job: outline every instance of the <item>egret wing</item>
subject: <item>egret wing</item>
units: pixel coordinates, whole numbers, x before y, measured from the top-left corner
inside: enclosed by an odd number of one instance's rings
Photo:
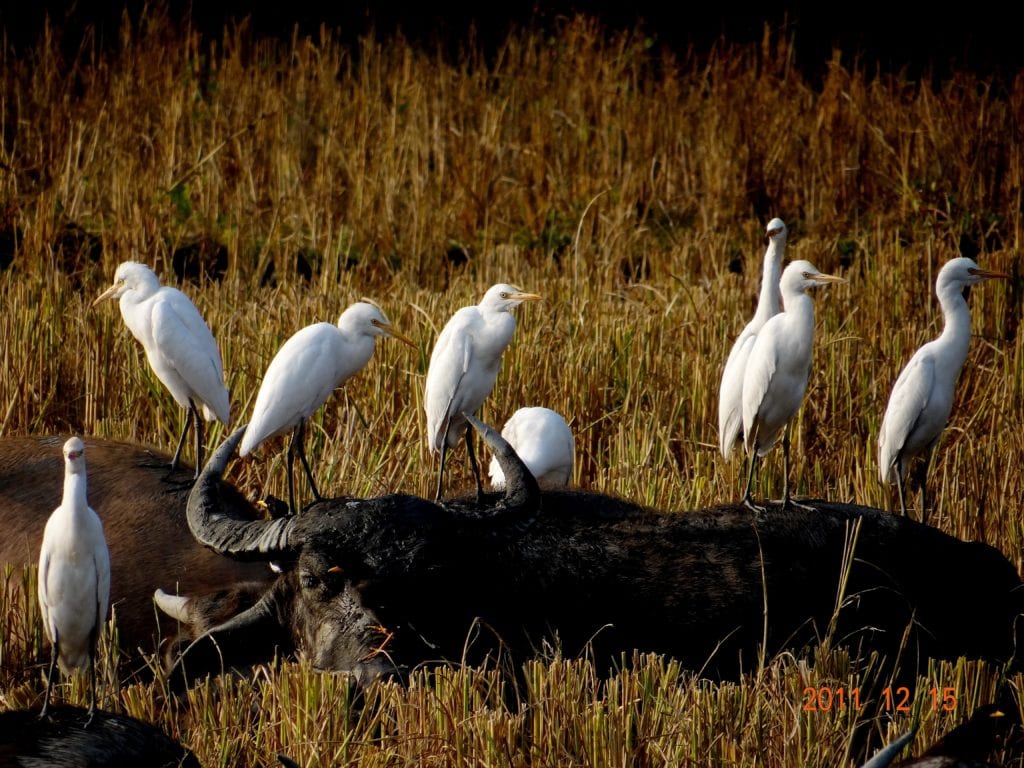
[[[154,303],[152,314],[153,337],[160,353],[202,402],[210,406],[222,423],[227,423],[229,416],[229,401],[223,378],[223,367],[219,351],[211,331],[191,301],[183,294],[172,289],[163,289],[173,291]]]
[[[745,329],[732,347],[723,372],[719,394],[719,427],[720,449],[723,456],[728,460],[736,442],[739,438],[743,425],[743,413],[742,406],[744,374],[750,354],[756,340],[756,334]]]
[[[247,454],[265,440],[297,425],[300,419],[307,419],[324,404],[339,383],[343,365],[337,327],[328,323],[319,323],[303,328],[287,340],[271,361],[264,375],[240,451],[242,456]]]
[[[884,480],[911,433],[916,429],[929,403],[935,382],[935,363],[930,355],[917,353],[899,375],[891,393],[879,433],[879,463],[881,476]]]
[[[109,552],[100,524],[99,529],[100,537],[94,560],[97,573],[97,627],[101,628],[106,622],[109,608],[110,584],[110,565]]]
[[[456,312],[440,334],[433,350],[426,380],[424,399],[424,406],[426,411],[428,440],[432,450],[439,451],[447,433],[450,423],[462,421],[457,415],[461,409],[460,389],[465,376],[473,364],[472,339],[474,327],[480,322],[479,314],[475,307],[467,307]]]
[[[772,341],[773,337],[770,329],[767,325],[756,338],[746,363],[742,378],[742,411],[745,448],[748,452],[752,450],[758,413],[771,385],[778,363],[778,354]]]

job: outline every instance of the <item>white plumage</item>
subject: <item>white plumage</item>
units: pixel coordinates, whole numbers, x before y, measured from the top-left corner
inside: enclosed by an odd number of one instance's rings
[[[191,300],[180,291],[170,286],[161,286],[155,274],[148,266],[128,260],[118,267],[113,284],[93,302],[93,306],[108,298],[117,298],[123,320],[133,335],[144,347],[149,364],[157,377],[168,389],[177,403],[187,411],[186,421],[171,464],[172,470],[177,468],[189,424],[194,420],[196,429],[196,477],[202,464],[202,424],[199,411],[208,422],[215,419],[226,425],[230,418],[229,395],[224,383],[223,365],[219,351],[210,329]]]
[[[427,435],[430,451],[441,453],[441,465],[436,498],[440,499],[447,448],[456,446],[467,425],[462,413],[475,413],[492,390],[500,369],[502,353],[511,341],[515,328],[515,320],[510,311],[523,302],[540,299],[539,295],[522,292],[519,288],[506,284],[497,284],[488,289],[479,305],[460,308],[441,331],[432,353],[426,380],[424,403],[427,420]],[[467,432],[467,448],[477,484],[478,496],[483,492],[472,446],[471,437]]]
[[[879,475],[883,483],[894,474],[898,486],[901,512],[906,515],[904,479],[909,464],[915,456],[924,455],[919,477],[922,495],[922,522],[926,516],[925,481],[931,454],[948,420],[952,408],[955,385],[968,353],[970,337],[970,312],[963,295],[963,288],[993,278],[1008,278],[1005,274],[983,270],[970,258],[960,257],[948,261],[940,271],[936,283],[936,293],[945,319],[942,335],[917,350],[900,374],[892,390],[879,433]]]
[[[784,271],[780,283],[785,310],[770,318],[758,333],[747,361],[742,393],[744,447],[750,458],[750,467],[744,498],[746,506],[755,507],[750,494],[756,458],[765,455],[775,444],[780,436],[784,436],[784,507],[790,503],[788,481],[789,456],[788,425],[802,403],[810,372],[814,323],[813,303],[806,291],[815,286],[831,282],[845,282],[842,278],[820,273],[811,263],[802,260],[791,262]]]
[[[365,367],[372,356],[377,338],[386,334],[413,346],[410,340],[395,330],[386,316],[379,308],[367,302],[358,302],[346,309],[335,324],[321,322],[304,327],[288,339],[281,347],[268,366],[259,390],[250,420],[240,446],[240,457],[248,455],[267,439],[290,430],[295,430],[288,455],[289,493],[290,510],[295,511],[292,470],[296,447],[315,497],[320,497],[305,455],[303,440],[305,422],[323,405],[334,390]]]
[[[101,521],[87,503],[84,443],[77,437],[73,437],[64,444],[65,471],[62,503],[51,515],[45,526],[39,561],[38,597],[45,633],[53,646],[43,713],[47,710],[57,659],[63,671],[89,666],[91,675],[91,695],[90,718],[95,709],[95,659],[96,643],[107,617],[110,588],[110,559]]]
[[[574,457],[574,440],[572,432],[564,418],[553,410],[543,407],[525,407],[517,410],[506,422],[501,432],[502,436],[512,447],[542,487],[554,488],[566,486],[572,476]],[[497,489],[504,489],[504,475],[496,458],[492,458],[489,469],[492,486]]]
[[[766,233],[769,243],[764,256],[762,280],[758,303],[754,316],[745,327],[732,346],[723,371],[719,394],[719,428],[720,450],[724,458],[729,459],[735,445],[740,439],[743,421],[742,404],[743,381],[746,365],[758,333],[769,319],[781,311],[781,292],[779,283],[788,230],[781,219],[775,217],[767,224]]]

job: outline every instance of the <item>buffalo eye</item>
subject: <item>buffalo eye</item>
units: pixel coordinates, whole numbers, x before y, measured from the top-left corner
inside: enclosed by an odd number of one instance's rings
[[[299,578],[301,587],[304,589],[314,589],[319,583],[315,576],[308,572],[301,573]]]

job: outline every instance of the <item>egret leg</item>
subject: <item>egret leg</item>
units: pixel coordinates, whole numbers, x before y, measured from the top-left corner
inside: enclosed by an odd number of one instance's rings
[[[921,523],[926,524],[928,511],[926,486],[926,482],[934,446],[933,443],[925,452],[923,460],[918,468],[917,479],[920,486],[921,498]]]
[[[448,449],[447,440],[446,438],[442,439],[441,452],[441,460],[436,493],[435,497],[435,501],[440,502],[442,498],[442,488],[445,462]]]
[[[187,411],[185,423],[178,441],[176,449],[170,464],[170,471],[169,475],[177,470],[178,468],[186,435],[193,418],[193,411],[191,407]]]
[[[903,477],[904,469],[902,457],[898,457],[895,464],[896,480],[900,505],[900,509],[902,516],[906,517],[907,513],[905,497],[905,489]]]
[[[298,447],[299,457],[304,469],[314,497],[316,501],[320,501],[322,498],[319,492],[308,462],[304,448],[305,432],[305,420],[301,420],[298,427],[299,432]]]
[[[747,481],[742,501],[743,505],[758,514],[764,514],[766,509],[755,504],[753,500],[751,491],[756,462],[757,450],[755,446],[750,452],[748,475]]]
[[[194,401],[190,399],[190,416],[194,423],[195,427],[195,466],[193,480],[198,480],[203,463],[204,429],[204,421],[200,412]]]
[[[95,669],[96,663],[95,659],[97,634],[96,629],[94,629],[90,639],[91,643],[89,659],[90,679],[90,705],[88,710],[87,717],[84,727],[88,728],[94,717],[96,710],[96,673]]]
[[[303,422],[301,419],[293,431],[292,436],[287,453],[287,474],[288,488],[289,514],[295,514],[298,512],[295,502],[295,498],[293,472],[295,448],[296,442],[301,440],[303,432],[302,426]]]
[[[467,424],[466,431],[466,441],[469,460],[475,478],[477,494],[476,497],[477,504],[482,503],[483,497],[483,490],[479,468],[475,455],[473,444],[473,435],[474,431],[471,425]]]
[[[784,482],[784,491],[782,505],[783,509],[792,506],[808,511],[814,511],[814,507],[802,504],[792,500],[790,494],[789,485],[790,463],[789,459],[790,443],[790,426],[788,423],[784,429],[783,438]]]
[[[40,719],[46,718],[48,711],[48,707],[55,675],[58,655],[59,636],[55,628],[53,642],[51,648],[51,658],[47,678],[47,683],[44,698],[44,703],[40,715]]]

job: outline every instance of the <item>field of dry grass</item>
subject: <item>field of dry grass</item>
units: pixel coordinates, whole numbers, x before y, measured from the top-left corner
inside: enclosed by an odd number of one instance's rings
[[[837,54],[819,83],[796,72],[792,41],[767,35],[759,47],[720,46],[707,56],[670,56],[635,34],[611,34],[586,19],[569,20],[554,36],[520,30],[491,58],[469,49],[457,61],[384,39],[344,49],[325,30],[319,39],[253,40],[242,26],[205,40],[153,12],[106,51],[86,43],[76,57],[63,57],[53,29],[27,57],[4,53],[0,74],[0,294],[4,365],[0,369],[0,434],[74,433],[134,440],[173,449],[181,416],[111,304],[88,308],[124,259],[139,259],[194,298],[219,340],[237,422],[250,412],[263,371],[282,341],[306,323],[334,319],[351,301],[371,296],[418,348],[382,342],[369,366],[318,414],[306,444],[328,494],[432,493],[436,467],[424,441],[423,383],[432,343],[448,316],[499,280],[513,282],[545,298],[518,311],[519,328],[483,417],[498,425],[521,405],[546,405],[566,415],[577,437],[575,483],[676,511],[739,499],[745,468],[717,454],[717,386],[728,347],[754,309],[767,219],[780,215],[791,228],[787,254],[850,280],[816,295],[815,362],[804,407],[794,429],[794,481],[798,494],[891,508],[895,495],[877,482],[875,441],[890,387],[912,351],[942,328],[932,286],[939,266],[961,253],[1013,277],[979,286],[970,296],[974,337],[952,417],[932,470],[932,522],[957,537],[987,541],[1021,568],[1024,441],[1021,242],[1024,211],[1024,78],[990,84],[965,73],[941,83],[918,83],[853,67]],[[308,766],[351,765],[849,765],[853,711],[805,712],[804,685],[857,685],[871,670],[854,669],[840,652],[817,660],[781,658],[739,685],[701,682],[665,659],[642,659],[605,683],[582,661],[549,660],[529,666],[524,689],[495,671],[443,670],[372,689],[363,708],[346,707],[344,679],[294,663],[260,670],[253,681],[210,681],[181,702],[165,701],[158,686],[134,683],[104,704],[162,724],[210,766],[267,765],[280,750]],[[892,735],[922,715],[917,750],[993,694],[999,670],[967,662],[934,667],[932,683],[958,689],[957,713],[934,712],[925,697],[878,729]],[[29,705],[41,690],[41,675],[11,675],[9,661],[33,657],[40,639],[15,571],[3,596],[8,629],[2,707]],[[283,444],[277,441],[233,469],[238,483],[284,495]],[[770,456],[754,495],[780,494],[781,457]],[[471,482],[460,451],[450,465],[457,483]],[[65,695],[79,702],[86,692],[77,678]]]

